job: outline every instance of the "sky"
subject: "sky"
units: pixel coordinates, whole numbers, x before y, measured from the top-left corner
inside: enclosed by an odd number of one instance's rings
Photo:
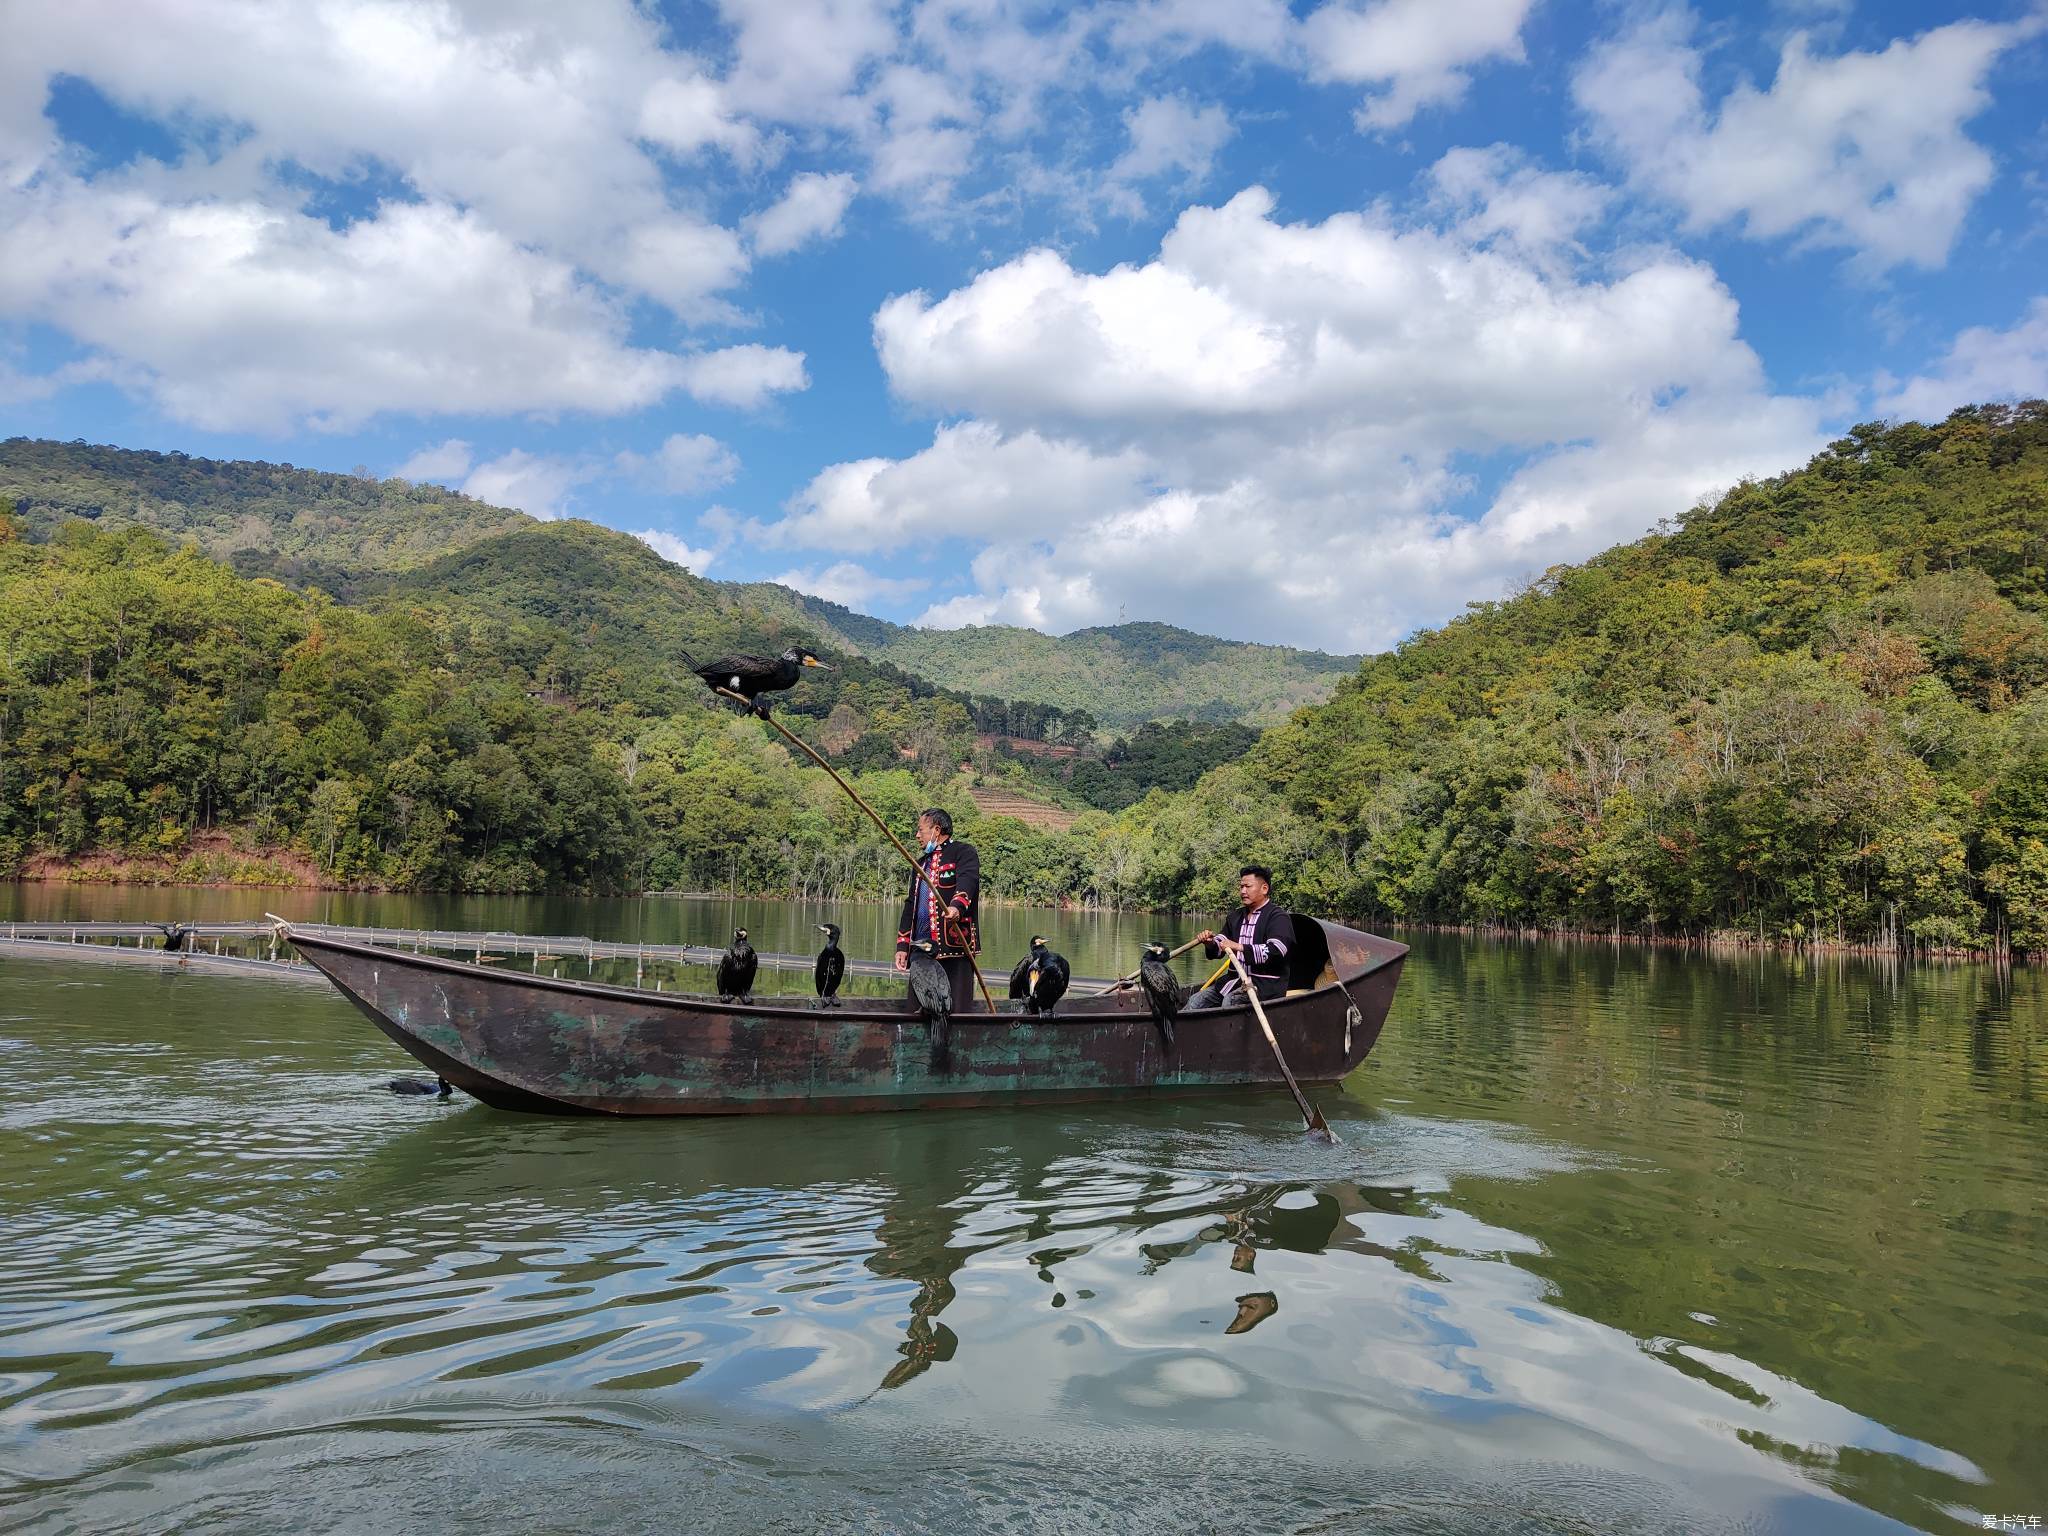
[[[1681,514],[1745,478],[1790,470],[1853,424],[2048,393],[2048,8],[2005,0],[1956,7],[1771,0],[1725,9],[1529,0],[722,0],[696,5],[577,0],[0,0],[0,432],[430,480],[494,503],[616,526],[703,575],[779,581],[903,623],[1019,623],[1055,633],[1130,619],[1343,652],[1375,650]]]

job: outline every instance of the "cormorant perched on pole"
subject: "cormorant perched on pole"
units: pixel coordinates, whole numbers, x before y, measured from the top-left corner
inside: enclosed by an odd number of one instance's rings
[[[733,942],[721,957],[717,969],[717,984],[721,1001],[728,1003],[745,998],[752,988],[758,968],[758,956],[749,943],[747,931],[741,928],[735,930]]]
[[[1026,1000],[1026,1013],[1051,1014],[1054,1005],[1067,991],[1070,978],[1069,962],[1055,952],[1050,951],[1043,936],[1033,935],[1030,940],[1030,952],[1010,974],[1010,998]]]
[[[921,940],[911,946],[907,956],[909,989],[927,1022],[932,1042],[931,1058],[934,1069],[944,1070],[949,1060],[949,1037],[952,994],[951,982],[944,968],[934,955],[931,940]]]
[[[692,669],[710,688],[743,696],[761,718],[767,719],[768,706],[757,698],[760,693],[786,690],[794,686],[805,667],[833,670],[806,648],[792,647],[773,660],[752,655],[736,654],[718,658],[701,666],[692,663]]]
[[[837,924],[826,923],[817,925],[826,936],[824,947],[817,956],[814,968],[814,980],[817,994],[823,1006],[837,1006],[836,993],[844,977],[846,966],[845,956],[838,946],[841,930]]]
[[[1154,941],[1145,945],[1139,975],[1140,984],[1169,1052],[1175,1048],[1174,1021],[1180,1010],[1182,1000],[1179,985],[1168,964],[1169,950],[1164,943]]]

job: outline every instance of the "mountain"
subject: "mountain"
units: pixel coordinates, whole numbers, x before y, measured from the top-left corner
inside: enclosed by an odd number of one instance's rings
[[[1773,941],[1835,940],[1904,947],[2048,946],[2048,402],[1960,409],[1939,425],[1867,423],[1794,472],[1742,486],[1643,539],[1548,574],[1514,599],[1484,605],[1369,662],[1324,704],[1267,733],[1250,757],[1211,774],[1196,792],[1224,849],[1259,846],[1289,871],[1289,898],[1364,916]],[[1139,816],[1129,835],[1172,851],[1197,834]]]
[[[144,527],[176,543],[187,539],[244,575],[261,575],[347,598],[391,588],[400,573],[407,593],[426,593],[437,579],[476,584],[484,564],[509,581],[552,585],[544,567],[514,579],[510,567],[559,553],[572,563],[558,577],[652,579],[648,561],[617,545],[615,566],[598,559],[591,535],[572,535],[557,546],[540,520],[428,484],[298,469],[292,466],[16,438],[0,442],[0,496],[12,497],[33,538],[46,538],[66,519],[83,518],[103,528]],[[1360,658],[1221,640],[1158,624],[1128,624],[1052,637],[1024,628],[993,626],[943,632],[897,625],[776,584],[709,581],[689,573],[687,581],[660,584],[680,601],[656,605],[684,626],[675,633],[705,644],[808,640],[916,675],[960,694],[1030,701],[1069,713],[1084,711],[1105,729],[1124,729],[1157,719],[1273,724],[1302,704],[1321,701]],[[598,594],[544,598],[529,589],[523,613],[604,603]],[[614,613],[610,632],[652,635],[654,620]],[[492,550],[467,561],[460,557],[488,540]]]
[[[267,575],[291,584],[342,593],[366,573],[403,570],[532,519],[517,511],[495,507],[438,487],[367,476],[335,474],[255,461],[216,461],[187,455],[13,437],[0,443],[0,496],[12,498],[32,537],[45,538],[67,519],[83,518],[104,529],[143,527],[176,543],[190,537],[209,555],[248,575]]]
[[[894,826],[940,795],[981,850],[990,895],[1208,911],[1225,906],[1242,861],[1269,863],[1288,906],[1351,917],[1772,943],[1845,942],[1900,949],[2048,952],[2048,402],[1961,409],[1943,422],[1861,425],[1797,471],[1738,486],[1717,502],[1377,656],[1230,762],[1237,725],[1139,729],[1098,764],[1136,777],[1104,785],[1050,707],[953,693],[866,655],[805,681],[777,716],[829,752]],[[112,529],[94,518],[0,518],[0,873],[148,867],[160,878],[270,878],[285,858],[334,881],[490,889],[657,886],[843,896],[894,891],[893,855],[825,781],[756,722],[714,707],[679,669],[678,647],[776,640],[818,620],[802,599],[701,580],[608,528],[517,519],[430,558],[360,574],[351,603],[250,578],[134,527]],[[972,809],[956,767],[971,752],[987,789],[1033,788],[1096,803],[1067,830]],[[1030,712],[1047,738],[1031,766],[974,736]],[[205,504],[184,494],[139,505],[166,519]]]
[[[1057,637],[1017,626],[971,626],[948,630],[902,626],[866,616],[825,600],[762,583],[744,588],[758,603],[794,603],[837,646],[881,659],[960,691],[1028,699],[1090,713],[1105,727],[1124,729],[1155,720],[1180,719],[1265,725],[1277,723],[1298,707],[1327,699],[1340,678],[1355,671],[1362,658],[1280,646],[1225,640],[1150,621],[1088,628]]]

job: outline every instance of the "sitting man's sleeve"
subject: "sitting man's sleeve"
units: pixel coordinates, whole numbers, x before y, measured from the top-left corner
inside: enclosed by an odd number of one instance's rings
[[[1220,920],[1213,932],[1219,937],[1235,937],[1239,926],[1239,915],[1242,909],[1235,909]],[[1209,960],[1221,960],[1224,956],[1225,952],[1215,939],[1204,941],[1203,949]]]

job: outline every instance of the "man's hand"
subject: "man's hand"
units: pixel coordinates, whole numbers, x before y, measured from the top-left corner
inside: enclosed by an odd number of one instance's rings
[[[1209,943],[1217,941],[1217,936],[1212,930],[1204,929],[1196,936],[1198,942]]]
[[[908,971],[908,952],[900,950],[894,956],[894,969],[898,971]]]
[[[1218,936],[1213,941],[1225,954],[1236,955],[1241,954],[1242,946],[1238,941]]]

